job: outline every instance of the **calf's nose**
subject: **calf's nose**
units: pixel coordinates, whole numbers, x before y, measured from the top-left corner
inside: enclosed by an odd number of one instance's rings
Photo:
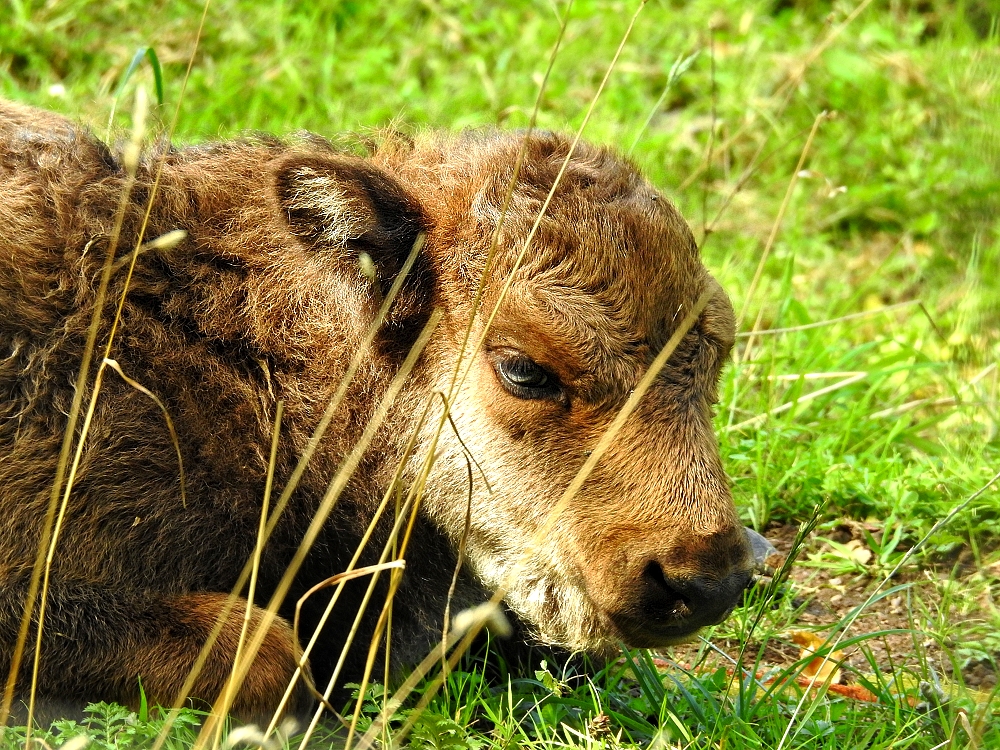
[[[652,623],[672,624],[689,631],[721,622],[741,599],[743,593],[750,581],[752,573],[749,569],[734,570],[720,577],[703,576],[678,578],[666,575],[658,561],[650,561],[643,570],[640,586],[642,590],[641,599],[644,613]]]
[[[700,628],[721,622],[742,599],[743,592],[750,583],[756,566],[753,539],[743,527],[733,526],[722,532],[704,537],[696,544],[692,542],[649,556],[620,583],[624,587],[614,611],[609,612],[629,646],[662,646],[685,639]]]

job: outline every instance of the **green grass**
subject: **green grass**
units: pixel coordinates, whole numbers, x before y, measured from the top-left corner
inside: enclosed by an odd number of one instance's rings
[[[78,750],[85,746],[94,750],[127,750],[151,747],[164,728],[165,721],[144,711],[136,713],[115,704],[97,703],[87,707],[81,720],[57,720],[45,729],[34,729],[31,734],[35,746],[64,747],[75,738]],[[193,746],[203,716],[192,710],[185,710],[176,719],[163,746],[166,750],[178,750]],[[27,738],[25,728],[0,728],[0,747],[22,747]]]
[[[733,689],[724,669],[659,671],[644,653],[594,674],[562,675],[557,666],[496,689],[472,666],[454,676],[413,727],[414,744],[444,748],[545,746],[766,747],[1000,747],[996,695],[977,704],[957,673],[939,696],[932,685],[940,672],[919,655],[924,638],[938,643],[957,668],[970,659],[1000,659],[1000,614],[995,605],[1000,557],[1000,490],[987,490],[930,537],[932,526],[1000,470],[1000,33],[989,1],[873,2],[839,32],[854,3],[652,2],[644,8],[585,135],[622,149],[677,201],[703,243],[705,260],[734,298],[745,331],[792,327],[789,333],[742,338],[725,377],[717,420],[723,457],[746,521],[758,526],[805,521],[817,510],[826,530],[842,516],[873,523],[872,562],[842,572],[879,581],[920,541],[907,569],[944,570],[944,578],[907,590],[918,625],[909,664],[894,673],[877,664],[857,678],[885,700],[873,705],[823,695],[800,702],[796,690],[754,690],[746,679]],[[6,1],[0,7],[0,94],[70,114],[102,133],[136,49],[148,46],[162,66],[164,102],[157,112],[165,128],[180,103],[175,141],[193,142],[255,130],[285,133],[305,128],[328,136],[383,127],[416,128],[525,127],[566,3],[470,3],[439,0],[388,3],[221,0],[210,5],[182,102],[181,91],[203,10],[197,1]],[[539,114],[540,128],[577,129],[635,9],[636,3],[577,0]],[[716,636],[748,641],[751,665],[794,619],[796,609],[784,598],[773,608],[759,603],[717,630]],[[148,56],[125,83],[115,123],[123,128],[136,84],[155,88]],[[789,191],[810,130],[824,111],[802,167]],[[839,563],[831,547],[815,559],[830,569]],[[752,280],[780,215],[757,285]],[[879,637],[851,630],[845,637]]]

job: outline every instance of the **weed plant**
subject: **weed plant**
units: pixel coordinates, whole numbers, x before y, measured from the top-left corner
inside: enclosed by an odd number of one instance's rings
[[[910,614],[906,654],[893,645],[888,663],[875,647],[897,632],[857,629],[850,615],[823,633],[861,650],[850,678],[878,699],[859,702],[798,681],[810,659],[775,665],[772,653],[807,606],[775,585],[706,637],[691,661],[670,665],[642,651],[588,672],[550,662],[496,683],[472,657],[433,690],[426,683],[388,724],[383,740],[406,727],[405,744],[439,748],[585,747],[876,748],[1000,747],[997,689],[969,690],[961,668],[978,660],[995,668],[1000,649],[1000,616],[995,603],[1000,567],[1000,493],[995,486],[977,494],[1000,469],[1000,23],[989,1],[673,2],[651,0],[645,6],[584,135],[627,152],[679,205],[699,236],[706,262],[731,294],[742,324],[734,363],[725,373],[717,419],[723,457],[746,521],[762,530],[814,518],[828,538],[842,518],[866,525],[868,558],[854,558],[833,540],[805,560],[830,577],[864,579],[883,586],[870,608],[898,596]],[[313,130],[329,137],[381,128],[525,128],[561,20],[568,13],[566,35],[537,112],[539,128],[578,129],[638,3],[603,0],[491,4],[434,0],[388,3],[220,0],[203,7],[197,2],[3,0],[0,15],[0,94],[81,118],[100,134],[126,132],[134,87],[163,88],[157,113],[166,123],[179,105],[175,141],[191,142],[255,131]],[[81,723],[62,721],[32,736],[49,747],[191,746],[197,715],[183,712],[166,735],[161,714],[98,704]],[[387,690],[373,683],[363,688],[358,730],[375,727]],[[745,644],[739,668],[714,653],[711,640]],[[1,744],[17,748],[26,734],[7,727]],[[949,661],[951,677],[928,654],[932,647]],[[270,739],[270,746],[296,746],[296,739]],[[312,745],[338,741],[336,728]]]

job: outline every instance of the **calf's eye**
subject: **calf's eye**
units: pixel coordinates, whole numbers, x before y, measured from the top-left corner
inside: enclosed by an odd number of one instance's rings
[[[543,367],[522,353],[507,351],[499,351],[489,354],[495,372],[501,384],[513,396],[524,399],[555,399],[561,397],[561,387],[557,378]]]

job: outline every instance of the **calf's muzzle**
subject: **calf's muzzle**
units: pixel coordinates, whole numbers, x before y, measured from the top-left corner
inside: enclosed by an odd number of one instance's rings
[[[667,572],[686,569],[690,565],[678,564],[677,553],[669,553],[648,559],[623,585],[631,589],[619,598],[616,606],[606,613],[627,644],[634,647],[661,647],[686,640],[701,628],[719,623],[742,601],[743,593],[773,547],[755,531],[735,526],[729,531],[714,536],[703,555],[711,554],[715,558],[698,567],[702,572],[690,575]]]

